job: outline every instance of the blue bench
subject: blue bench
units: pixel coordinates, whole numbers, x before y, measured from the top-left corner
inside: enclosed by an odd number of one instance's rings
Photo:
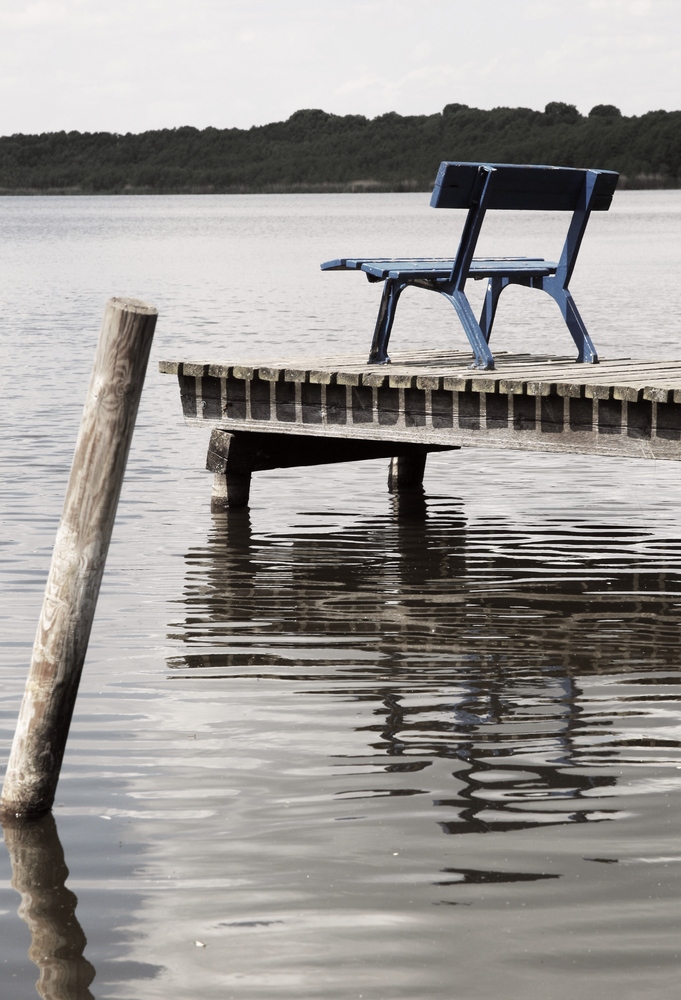
[[[399,297],[406,287],[413,286],[439,292],[453,304],[475,355],[472,368],[494,369],[494,357],[488,346],[500,293],[511,283],[544,290],[556,301],[578,350],[577,362],[597,362],[597,354],[568,287],[591,211],[606,211],[610,206],[619,175],[614,171],[505,164],[454,162],[445,161],[440,166],[430,203],[433,208],[456,208],[469,210],[455,258],[357,259],[343,258],[322,263],[321,270],[359,270],[365,273],[369,281],[385,282],[368,363],[383,364],[390,362],[387,349]],[[486,211],[493,209],[573,212],[559,262],[531,257],[474,258],[474,253]],[[465,293],[466,280],[487,278],[487,289],[479,323],[475,317]]]

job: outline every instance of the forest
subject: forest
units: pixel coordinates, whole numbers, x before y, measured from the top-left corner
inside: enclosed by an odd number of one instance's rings
[[[524,108],[478,109],[455,103],[446,105],[439,114],[406,117],[392,112],[370,119],[360,115],[333,115],[317,109],[298,110],[285,121],[244,129],[196,128],[189,126],[132,134],[63,132],[0,137],[0,194],[123,194],[390,191],[430,191],[441,160],[452,160],[547,164],[612,169],[621,173],[620,187],[681,187],[681,111],[652,111],[640,116],[625,117],[616,106],[600,104],[583,116],[574,105],[551,101],[542,112]]]

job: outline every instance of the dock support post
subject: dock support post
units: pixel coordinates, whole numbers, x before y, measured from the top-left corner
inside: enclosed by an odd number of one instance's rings
[[[112,298],[106,305],[44,598],[30,669],[0,800],[0,815],[28,818],[49,812],[54,800],[114,521],[157,317],[156,309],[134,299]]]
[[[251,481],[252,476],[251,472],[236,473],[225,470],[224,472],[215,472],[211,498],[211,512],[219,513],[229,508],[247,506],[249,502]]]
[[[388,490],[393,493],[408,489],[414,489],[422,486],[425,470],[427,454],[425,449],[423,452],[414,452],[407,455],[395,456],[391,458],[388,477]]]
[[[241,446],[238,437],[220,428],[214,428],[211,434],[206,463],[206,469],[214,473],[214,479],[211,500],[211,512],[218,513],[232,507],[243,507],[248,506],[252,473],[249,449]]]
[[[251,476],[253,472],[282,468],[319,465],[391,457],[389,488],[392,492],[421,487],[423,479],[427,453],[453,450],[452,446],[422,445],[400,442],[389,442],[271,432],[257,432],[226,429],[218,427],[212,429],[205,468],[214,473],[214,481],[211,508],[214,513],[248,504]]]

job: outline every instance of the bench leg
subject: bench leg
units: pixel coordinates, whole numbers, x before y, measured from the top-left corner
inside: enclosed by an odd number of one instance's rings
[[[422,486],[425,470],[427,453],[424,451],[402,456],[391,457],[388,478],[388,490],[393,493],[408,489],[418,488]]]
[[[489,342],[498,304],[499,297],[502,291],[509,283],[508,278],[497,277],[493,277],[488,280],[486,294],[481,313],[479,325],[483,335],[488,344]]]
[[[493,356],[483,332],[474,315],[464,292],[459,289],[452,292],[441,292],[452,304],[456,310],[474,354],[474,363],[469,367],[484,370],[494,370],[495,365]]]
[[[586,363],[598,363],[598,354],[569,290],[560,286],[552,288],[547,281],[543,287],[556,301],[570,333],[578,349],[577,362]]]
[[[398,300],[407,284],[388,278],[385,282],[368,362],[372,364],[386,364],[390,362],[387,350],[389,340],[394,320]]]

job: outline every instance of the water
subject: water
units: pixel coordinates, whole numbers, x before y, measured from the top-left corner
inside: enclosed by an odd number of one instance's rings
[[[678,993],[681,869],[681,725],[678,635],[681,616],[681,487],[677,464],[588,457],[466,451],[429,456],[424,496],[394,499],[385,490],[386,462],[257,474],[249,512],[210,515],[210,476],[202,470],[208,433],[183,428],[176,383],[155,373],[159,357],[223,358],[368,347],[378,292],[355,275],[320,274],[319,261],[349,253],[448,253],[455,241],[455,214],[430,212],[422,195],[0,199],[1,473],[1,752],[7,759],[103,305],[111,294],[137,295],[159,306],[157,335],[54,814],[29,834],[8,830],[0,856],[0,994],[4,1000],[42,996],[116,998],[447,1000],[572,1000],[574,996],[666,1000]],[[593,217],[572,288],[602,356],[680,357],[681,192],[622,192],[610,213]],[[514,288],[500,310],[495,348],[569,349],[549,298]],[[393,345],[464,345],[446,303],[417,292],[405,294]],[[556,252],[564,219],[506,215],[493,225],[483,252]]]

